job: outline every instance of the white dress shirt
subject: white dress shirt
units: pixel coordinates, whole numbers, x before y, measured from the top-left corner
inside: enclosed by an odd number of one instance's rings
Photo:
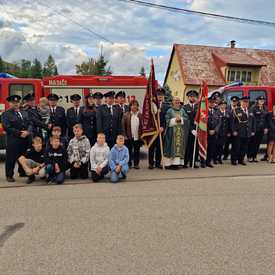
[[[135,141],[139,140],[139,118],[138,116],[139,112],[133,113],[132,111],[131,114],[131,130],[132,136],[134,140]]]

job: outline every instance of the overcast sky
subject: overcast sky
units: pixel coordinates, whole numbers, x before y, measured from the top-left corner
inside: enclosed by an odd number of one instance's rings
[[[58,65],[59,73],[68,74],[75,74],[74,65],[80,63],[89,57],[98,55],[102,44],[104,53],[109,60],[114,74],[127,74],[134,75],[138,73],[142,65],[148,70],[150,57],[153,57],[155,61],[157,76],[161,81],[164,77],[173,43],[202,44],[208,45],[225,46],[230,40],[235,39],[238,47],[245,47],[275,49],[275,28],[234,23],[190,15],[173,14],[169,12],[120,2],[116,0],[74,0],[58,1],[0,0],[0,54],[6,61],[16,61],[23,58],[32,59],[36,57],[44,61],[50,52],[54,57]],[[178,7],[262,20],[275,21],[275,0],[269,0],[175,0],[146,0],[155,3],[165,4]],[[104,36],[115,43],[113,44],[107,43],[82,28],[68,19],[68,18]],[[56,13],[64,14],[65,18]],[[42,3],[46,3],[50,7],[47,7]]]

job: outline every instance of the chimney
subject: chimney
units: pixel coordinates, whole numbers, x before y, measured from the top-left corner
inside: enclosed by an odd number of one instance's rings
[[[235,48],[236,46],[236,41],[235,40],[231,40],[230,42],[230,46],[231,48]]]

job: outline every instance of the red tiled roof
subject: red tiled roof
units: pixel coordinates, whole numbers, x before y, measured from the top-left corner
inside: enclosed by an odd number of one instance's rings
[[[240,48],[231,48],[208,46],[175,44],[173,50],[171,57],[172,57],[174,52],[178,56],[184,81],[184,83],[191,85],[200,85],[203,79],[211,86],[222,86],[226,84],[226,82],[219,67],[222,63],[226,64],[242,66],[250,66],[261,67],[260,80],[260,85],[275,85],[275,51],[269,50],[250,49]]]

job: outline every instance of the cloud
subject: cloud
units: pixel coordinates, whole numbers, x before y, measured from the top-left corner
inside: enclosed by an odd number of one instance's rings
[[[75,73],[74,65],[82,62],[90,57],[98,56],[100,49],[100,45],[103,45],[104,53],[109,61],[114,74],[137,74],[140,70],[141,66],[145,66],[148,71],[151,57],[155,60],[157,74],[160,79],[164,77],[173,43],[205,44],[212,45],[226,46],[227,42],[233,39],[238,40],[238,45],[244,47],[275,48],[274,41],[275,30],[271,28],[241,24],[207,18],[186,14],[173,14],[165,11],[128,4],[113,0],[94,0],[90,1],[78,0],[55,1],[51,0],[46,1],[13,0],[4,2],[5,9],[0,9],[0,54],[9,61],[37,57],[44,61],[50,53],[55,57],[60,73]],[[264,6],[260,0],[230,0],[171,0],[168,5],[242,17],[248,17],[272,21],[275,15],[273,0],[266,0]],[[94,34],[95,32],[114,42],[114,44],[108,43]],[[163,0],[149,0],[153,3],[168,4]]]

